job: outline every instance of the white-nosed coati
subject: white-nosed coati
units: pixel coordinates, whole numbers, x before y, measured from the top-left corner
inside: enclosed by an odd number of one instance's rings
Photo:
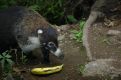
[[[64,58],[63,57],[63,55],[58,47],[57,34],[56,30],[52,27],[51,26],[41,15],[36,12],[23,7],[12,7],[6,10],[0,11],[0,52],[2,52],[11,48],[15,48],[19,47],[24,53],[28,53],[36,49],[37,48],[41,50],[42,51],[45,63],[48,63],[49,61],[49,53],[52,53],[58,57]]]

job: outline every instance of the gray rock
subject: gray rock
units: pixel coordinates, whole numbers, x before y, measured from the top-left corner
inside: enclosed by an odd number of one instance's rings
[[[68,25],[62,25],[60,26],[61,30],[66,31],[71,27]]]
[[[117,35],[121,34],[121,31],[115,30],[109,30],[107,33],[107,35],[112,36],[119,36]]]
[[[61,41],[65,38],[65,35],[60,35],[59,37],[58,35],[58,40]]]
[[[85,65],[85,68],[83,72],[83,76],[110,76],[111,78],[118,77],[120,74],[121,76],[121,66],[120,68],[121,62],[119,61],[117,61],[113,59],[98,59],[98,60],[90,62],[89,63]]]
[[[74,34],[70,34],[69,38],[70,36],[70,39],[74,39],[75,37],[75,35]]]

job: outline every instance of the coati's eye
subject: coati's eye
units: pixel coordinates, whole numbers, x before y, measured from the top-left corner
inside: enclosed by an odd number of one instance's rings
[[[56,43],[50,42],[47,44],[47,47],[50,51],[55,52],[57,48],[55,44]]]
[[[56,47],[54,43],[53,42],[49,42],[48,45],[48,47],[53,47],[51,46]]]

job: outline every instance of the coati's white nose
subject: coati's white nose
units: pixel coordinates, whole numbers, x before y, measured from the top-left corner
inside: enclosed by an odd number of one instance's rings
[[[64,57],[64,55],[61,49],[60,48],[56,48],[58,49],[54,52],[54,55],[61,59],[65,58]]]

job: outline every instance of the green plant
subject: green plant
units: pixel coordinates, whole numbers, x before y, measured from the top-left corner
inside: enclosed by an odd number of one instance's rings
[[[21,60],[22,64],[25,64],[28,60],[26,55],[24,55],[23,51],[22,53]]]
[[[85,65],[80,65],[80,73],[84,73]]]
[[[79,26],[80,26],[79,30],[74,30],[70,31],[74,34],[74,39],[78,42],[82,42],[83,30],[83,26],[84,28],[85,21],[81,20]]]
[[[5,73],[9,73],[12,69],[12,66],[14,62],[12,61],[11,57],[12,57],[9,53],[9,51],[7,51],[3,52],[0,56],[0,60],[2,67],[2,68]]]
[[[0,0],[0,9],[4,9],[10,7],[8,6],[13,6],[17,4],[17,1],[15,0]]]
[[[49,21],[54,23],[60,20],[63,20],[64,14],[63,6],[64,2],[64,0],[34,0],[36,1],[31,2],[33,1],[29,1],[25,4],[28,4],[24,6],[26,6],[33,10],[37,11],[49,20]]]
[[[77,19],[72,15],[67,15],[67,22],[77,23],[75,22],[77,22]]]
[[[0,0],[0,9],[10,8],[8,7],[13,6],[17,6],[15,5],[20,6],[24,6],[36,11],[37,11],[43,16],[47,18],[50,22],[55,23],[61,23],[61,19],[62,21],[64,17],[64,1],[66,0]]]

